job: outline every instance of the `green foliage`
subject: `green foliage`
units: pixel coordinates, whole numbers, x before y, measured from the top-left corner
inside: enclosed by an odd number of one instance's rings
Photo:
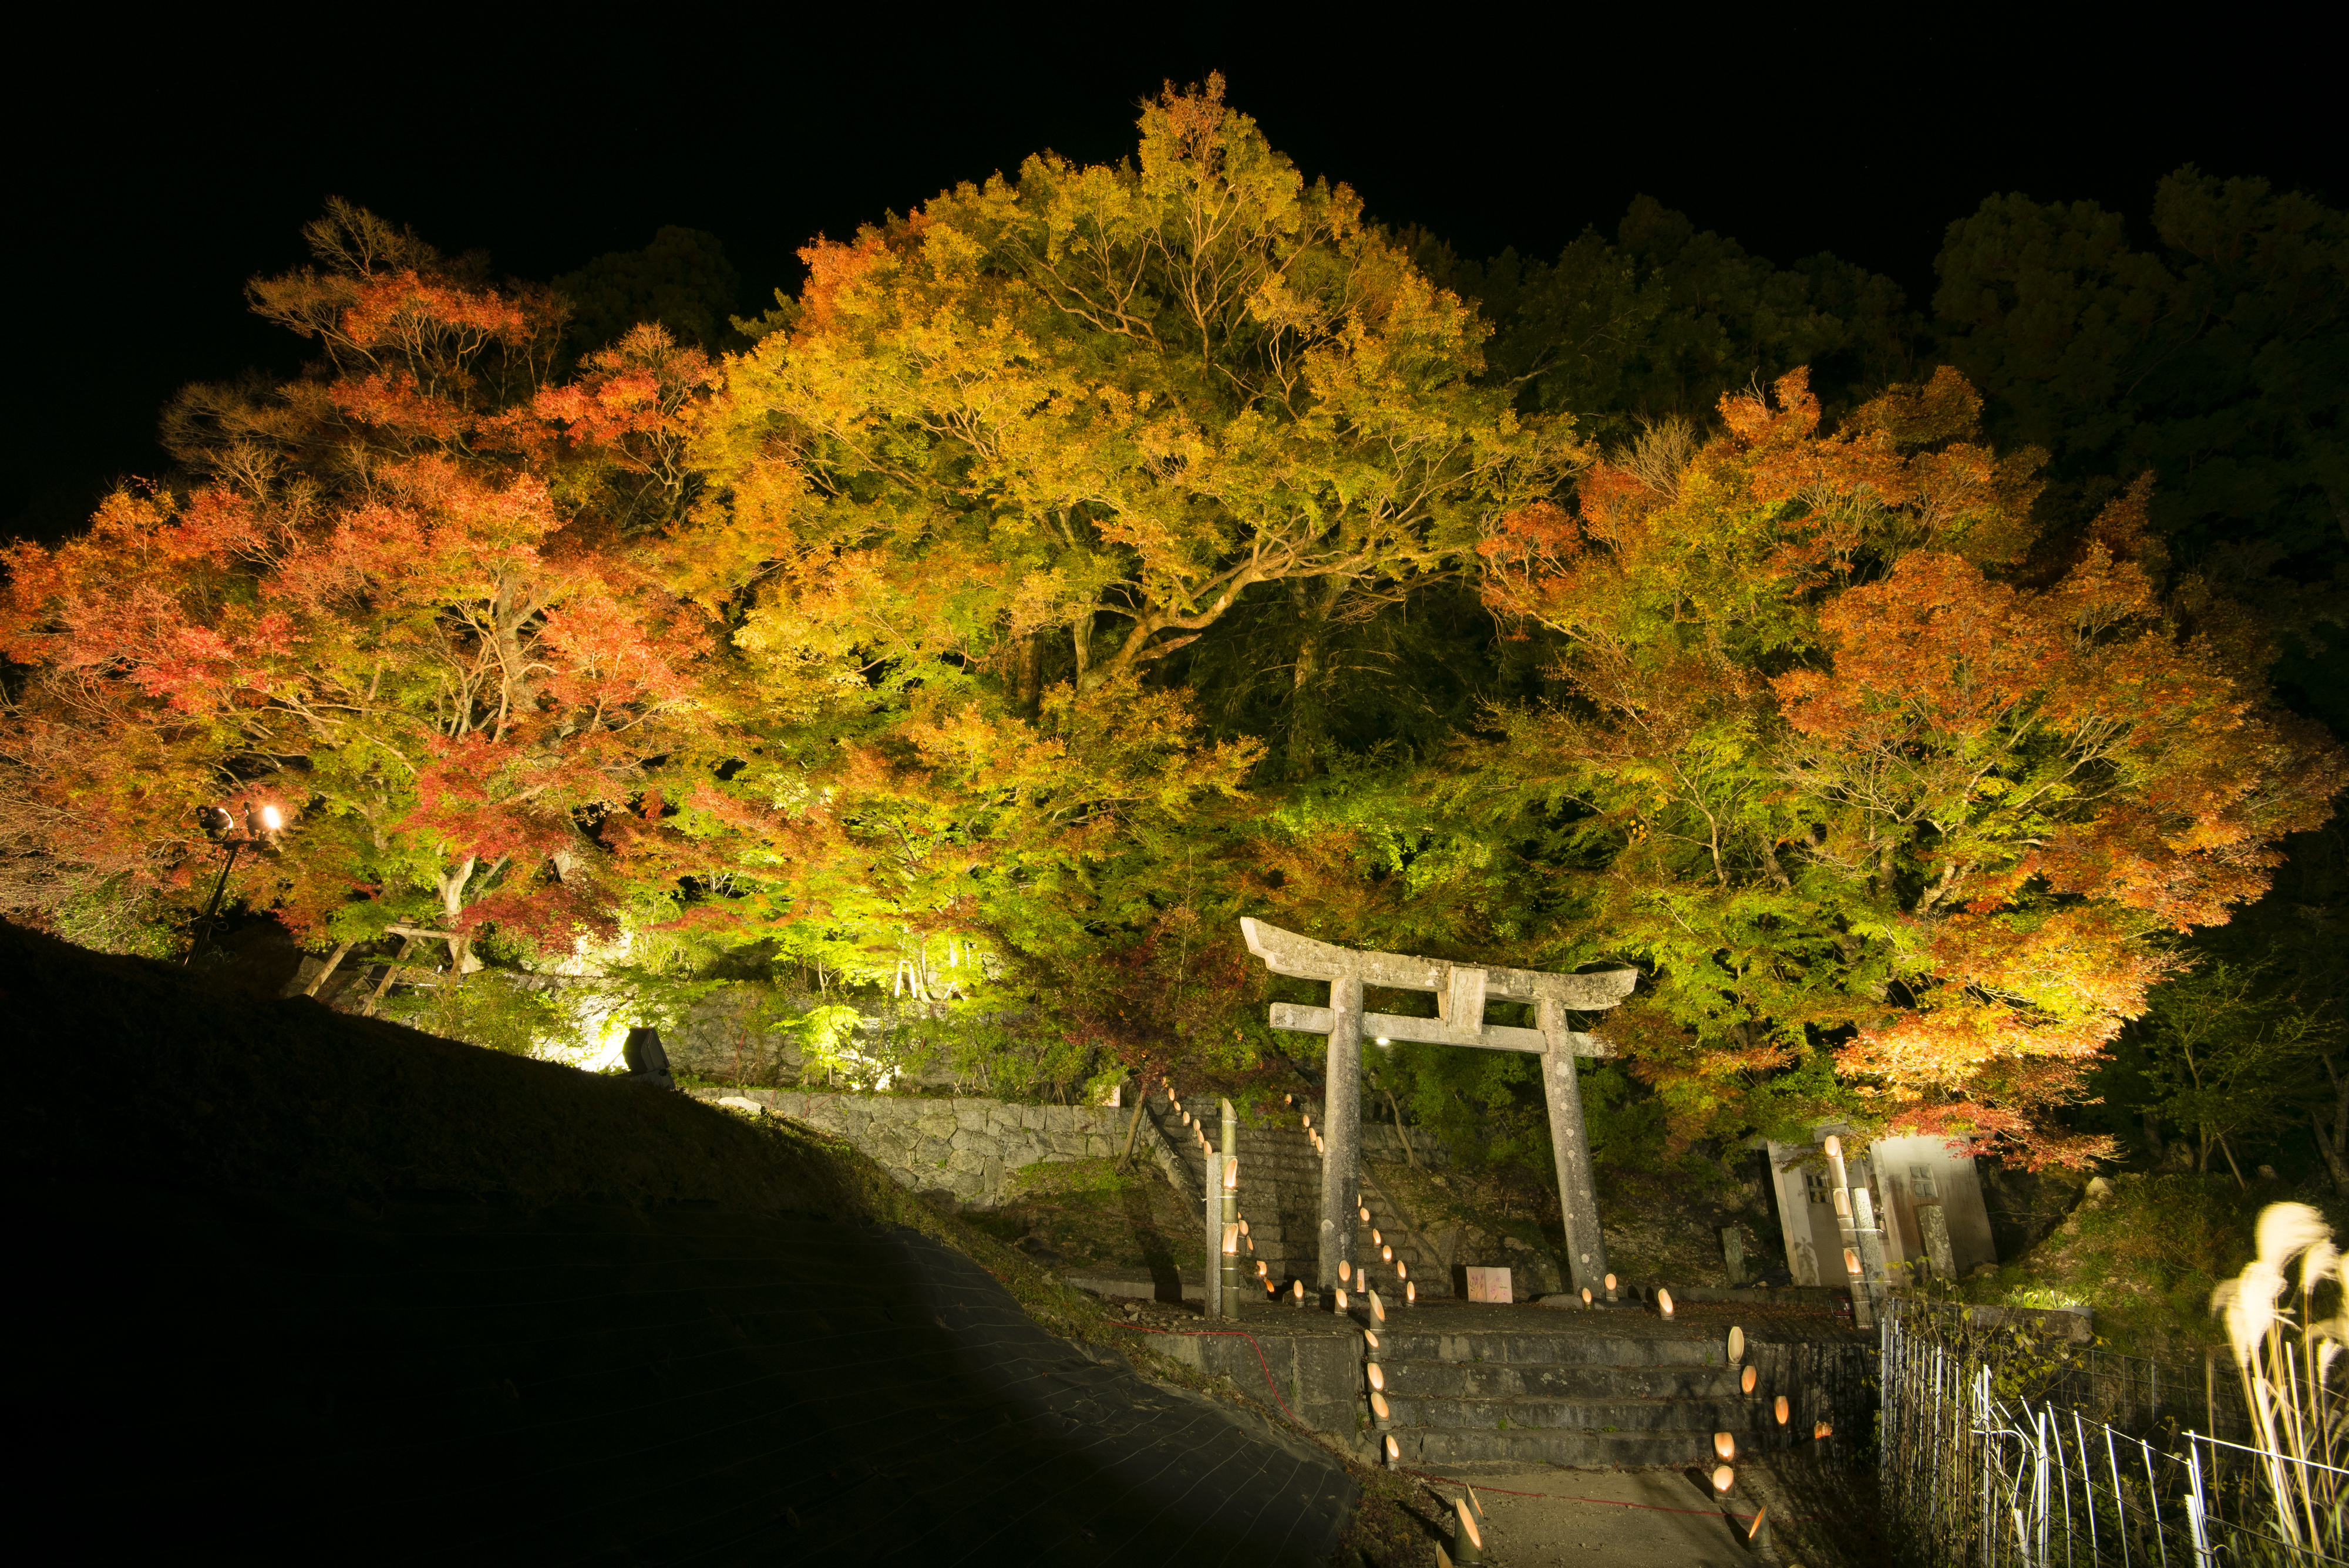
[[[2230,1140],[2268,1137],[2285,1126],[2296,1126],[2314,1106],[2333,1099],[2331,1085],[2321,1068],[2337,1036],[2336,1025],[2305,1009],[2292,994],[2275,986],[2262,965],[2236,963],[2222,958],[2209,960],[2153,991],[2147,1014],[2132,1028],[2138,1049],[2132,1064],[2144,1079],[2148,1096],[2133,1108],[2150,1112],[2196,1141],[2196,1169],[2209,1171],[2215,1149],[2233,1168],[2238,1158]]]
[[[572,304],[569,335],[583,354],[610,346],[640,323],[657,322],[681,342],[711,352],[741,348],[746,340],[730,324],[740,305],[741,280],[715,234],[672,225],[660,228],[651,243],[639,251],[608,253],[553,281]]]
[[[533,1056],[551,1047],[573,1044],[584,1023],[573,1001],[560,988],[533,983],[529,976],[491,968],[456,981],[444,974],[436,983],[402,988],[388,994],[380,1009],[382,1016],[429,1033],[510,1054]]]

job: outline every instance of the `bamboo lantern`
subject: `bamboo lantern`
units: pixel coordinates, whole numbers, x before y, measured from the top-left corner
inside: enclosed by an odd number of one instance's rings
[[[1758,1381],[1758,1368],[1748,1365],[1744,1369],[1741,1376],[1741,1392],[1749,1397],[1754,1393]]]
[[[1292,1282],[1292,1305],[1301,1308],[1304,1303],[1304,1291],[1301,1279]]]
[[[1592,1307],[1594,1300],[1593,1293],[1590,1288],[1586,1286],[1582,1288],[1579,1293],[1582,1303],[1586,1308]]]
[[[1456,1560],[1463,1563],[1481,1562],[1483,1542],[1479,1521],[1467,1499],[1464,1498],[1455,1501],[1456,1520],[1454,1537]]]
[[[1392,1262],[1394,1255],[1391,1245],[1383,1245],[1381,1249],[1381,1256],[1382,1262]]]
[[[1391,1433],[1385,1437],[1383,1447],[1388,1464],[1392,1467],[1399,1466],[1401,1458],[1399,1447],[1394,1437]]]
[[[1832,1428],[1830,1424],[1823,1419],[1815,1424],[1814,1439],[1821,1441],[1828,1439],[1832,1435]]]
[[[1268,1265],[1263,1260],[1257,1260],[1255,1266],[1255,1271],[1257,1277],[1262,1278],[1268,1277]]]
[[[1384,1386],[1383,1371],[1378,1363],[1372,1361],[1366,1364],[1367,1376],[1371,1387],[1375,1391],[1382,1391]]]
[[[1790,1407],[1788,1398],[1783,1395],[1775,1398],[1774,1412],[1776,1423],[1782,1427],[1787,1425],[1790,1416]]]
[[[1610,1272],[1605,1275],[1603,1282],[1607,1297],[1610,1302],[1616,1299],[1618,1289],[1617,1276]]]
[[[1312,1126],[1310,1115],[1307,1113],[1302,1115],[1302,1126],[1307,1131],[1310,1132]]]
[[[1733,1435],[1726,1430],[1714,1433],[1713,1445],[1717,1458],[1725,1462],[1735,1459],[1735,1440]]]
[[[1278,1287],[1268,1278],[1264,1278],[1262,1282],[1268,1293],[1268,1301],[1278,1300]]]
[[[1350,1282],[1352,1268],[1350,1262],[1342,1258],[1340,1262],[1338,1272],[1341,1284]]]
[[[1370,1218],[1370,1213],[1366,1207],[1357,1206],[1361,1220],[1367,1223]]]
[[[1742,1361],[1744,1346],[1744,1336],[1741,1326],[1733,1325],[1727,1335],[1727,1358],[1732,1365]]]
[[[1365,1340],[1370,1350],[1374,1351],[1380,1347],[1380,1342],[1375,1332],[1366,1328],[1363,1332]]]
[[[1184,1125],[1188,1126],[1192,1125],[1192,1118],[1188,1111],[1181,1112]]]
[[[1370,1401],[1374,1417],[1382,1427],[1392,1419],[1391,1407],[1381,1393],[1373,1390]]]
[[[1397,1279],[1402,1280],[1408,1280],[1407,1263],[1398,1261],[1395,1265]]]
[[[1248,1235],[1250,1231],[1249,1222],[1244,1219],[1240,1222],[1240,1229],[1243,1235]]]
[[[1371,1239],[1374,1245],[1382,1244],[1382,1237],[1381,1232],[1375,1226],[1372,1230]]]
[[[1226,1156],[1223,1164],[1223,1185],[1226,1191],[1236,1191],[1237,1187],[1237,1156]]]
[[[1374,1321],[1381,1323],[1385,1322],[1385,1314],[1382,1303],[1375,1290],[1367,1292],[1369,1303]]]
[[[1294,1095],[1284,1095],[1284,1103],[1285,1106],[1294,1107],[1295,1103]]]
[[[1671,1294],[1668,1289],[1660,1288],[1657,1293],[1656,1299],[1658,1309],[1661,1316],[1668,1319],[1673,1316],[1673,1305]]]
[[[1767,1546],[1771,1541],[1765,1522],[1766,1515],[1766,1505],[1761,1505],[1746,1529],[1746,1538],[1751,1544],[1757,1548]]]
[[[1845,1248],[1844,1256],[1847,1274],[1855,1280],[1858,1279],[1863,1272],[1859,1258],[1854,1249]]]
[[[1712,1474],[1712,1483],[1718,1493],[1726,1494],[1734,1483],[1734,1471],[1728,1464],[1723,1464],[1715,1468]]]
[[[1349,1308],[1348,1292],[1341,1286],[1335,1291],[1335,1310],[1341,1314],[1346,1313]]]
[[[1407,1282],[1405,1283],[1405,1299],[1407,1303],[1415,1303],[1415,1282]]]

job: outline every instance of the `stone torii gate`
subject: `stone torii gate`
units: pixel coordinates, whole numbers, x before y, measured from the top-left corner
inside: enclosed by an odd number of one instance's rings
[[[1357,1234],[1362,1036],[1539,1054],[1573,1285],[1600,1293],[1608,1272],[1574,1057],[1610,1054],[1593,1036],[1568,1030],[1568,1012],[1600,1012],[1619,1004],[1633,990],[1638,971],[1627,969],[1582,975],[1478,967],[1411,956],[1340,948],[1245,918],[1240,923],[1247,946],[1276,974],[1330,982],[1330,1007],[1273,1003],[1269,1022],[1275,1029],[1328,1036],[1325,1120],[1318,1269],[1319,1288],[1335,1287],[1340,1259],[1352,1265]],[[1433,1020],[1363,1012],[1364,985],[1434,992],[1439,1013]],[[1482,1021],[1487,998],[1535,1003],[1538,1025],[1535,1030],[1486,1024]]]

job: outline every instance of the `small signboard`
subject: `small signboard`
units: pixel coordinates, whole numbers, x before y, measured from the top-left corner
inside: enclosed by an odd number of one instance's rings
[[[1465,1269],[1467,1300],[1472,1303],[1509,1303],[1513,1301],[1510,1269],[1506,1267],[1481,1267],[1472,1266]]]

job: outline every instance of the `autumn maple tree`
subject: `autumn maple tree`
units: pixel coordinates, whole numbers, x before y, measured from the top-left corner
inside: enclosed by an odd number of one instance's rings
[[[1559,701],[1504,715],[1508,739],[1487,755],[1485,779],[1570,813],[1585,866],[1579,921],[1597,946],[1651,966],[1656,986],[1627,1032],[1645,1070],[1693,1125],[1813,1050],[1830,1049],[1861,1120],[1970,1137],[2029,1160],[2077,1160],[2103,1151],[2097,1139],[2063,1135],[2050,1118],[2165,970],[2161,936],[2219,921],[2263,888],[2281,836],[2323,820],[2344,763],[2321,733],[2271,708],[2224,607],[2204,598],[2164,602],[2145,567],[2147,485],[2119,497],[2071,547],[2038,541],[2029,521],[2035,453],[2000,457],[1972,439],[1979,399],[1952,370],[1919,388],[1894,389],[1827,434],[1800,372],[1781,380],[1775,400],[1727,398],[1715,439],[1662,428],[1582,480],[1578,507],[1516,511],[1483,545],[1495,609],[1559,638]]]
[[[108,883],[117,901],[150,889],[177,898],[212,859],[192,819],[198,804],[274,805],[286,819],[246,893],[305,939],[367,940],[398,925],[442,932],[450,969],[476,969],[475,937],[488,927],[522,949],[567,950],[577,934],[610,929],[618,899],[595,822],[636,802],[647,786],[647,759],[678,749],[699,714],[695,667],[711,649],[710,617],[671,587],[680,542],[647,530],[677,515],[685,493],[674,454],[708,362],[643,327],[563,382],[551,375],[562,304],[545,292],[494,288],[360,210],[338,206],[309,231],[319,266],[253,286],[257,309],[323,343],[325,359],[292,385],[192,389],[174,404],[165,432],[202,482],[186,493],[123,491],[105,504],[87,533],[49,550],[24,544],[9,550],[0,653],[32,670],[7,724],[10,794],[47,886],[32,900],[58,908]]]

